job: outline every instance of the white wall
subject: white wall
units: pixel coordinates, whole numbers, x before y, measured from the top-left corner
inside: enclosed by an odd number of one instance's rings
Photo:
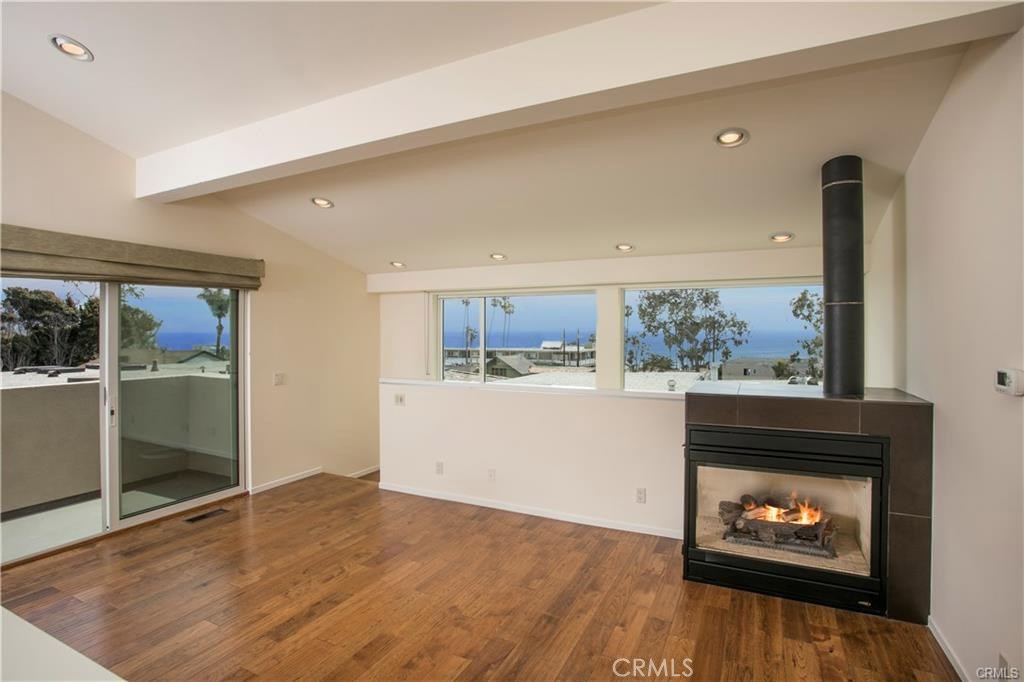
[[[134,198],[135,163],[132,159],[5,93],[2,108],[3,222],[73,233],[266,260],[264,286],[251,296],[252,479],[257,485],[319,466],[332,473],[347,474],[376,465],[378,458],[377,389],[379,347],[377,299],[366,291],[366,276],[211,197],[164,205]],[[286,385],[272,386],[274,372],[286,373]]]
[[[681,395],[640,398],[621,392],[621,286],[676,283],[744,283],[778,279],[812,281],[821,277],[821,249],[800,247],[741,252],[610,259],[422,271],[369,276],[370,290],[381,291],[381,387],[380,402],[382,486],[395,489],[672,536],[681,534],[683,493],[682,450],[686,404]],[[595,390],[545,389],[525,390],[521,387],[440,384],[436,380],[436,321],[429,292],[521,290],[542,287],[590,288],[596,292],[599,359]],[[894,346],[903,332],[890,319],[884,334],[870,346],[869,366],[882,365],[874,374],[884,386],[893,386]],[[872,294],[880,306],[879,319],[891,318],[898,306],[890,301],[897,265],[891,245],[882,249],[882,273],[873,281]],[[636,487],[648,488],[648,504],[635,504]],[[445,461],[446,473],[440,477],[433,472],[436,461]],[[393,404],[396,392],[407,396],[404,408]],[[496,483],[488,482],[488,468],[498,471]],[[891,225],[882,237],[893,241]]]
[[[869,264],[865,277],[865,329],[866,385],[874,387],[901,388],[906,384],[906,267],[905,188],[901,185],[886,211],[871,242],[866,249],[866,259]]]
[[[681,538],[683,494],[682,446],[684,429],[683,401],[678,398],[651,399],[567,391],[524,390],[431,382],[382,383],[381,388],[381,487],[581,522]],[[647,504],[635,503],[637,487],[646,488]],[[405,407],[395,405],[395,394],[405,395]],[[434,464],[444,461],[444,474],[437,475]],[[489,479],[488,470],[495,469],[495,482]]]
[[[907,389],[935,403],[935,461],[932,578],[932,617],[935,628],[970,678],[977,667],[995,665],[1001,651],[1012,665],[1023,666],[1024,612],[1022,564],[1022,460],[1024,456],[1024,399],[997,394],[992,387],[995,368],[1024,366],[1022,255],[1024,251],[1022,193],[1022,63],[1024,56],[1021,33],[1007,39],[996,39],[971,46],[906,175],[907,295]],[[986,510],[982,530],[977,515],[964,511],[977,505]]]

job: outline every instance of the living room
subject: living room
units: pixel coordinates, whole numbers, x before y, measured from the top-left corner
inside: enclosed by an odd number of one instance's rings
[[[1024,664],[1024,276],[1024,50],[1021,3],[82,3],[6,3],[3,8],[2,271],[3,276],[2,569],[4,679],[564,679],[1010,679]]]

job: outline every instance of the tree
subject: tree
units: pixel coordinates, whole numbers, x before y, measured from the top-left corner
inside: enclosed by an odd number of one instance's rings
[[[502,347],[507,347],[508,343],[508,338],[510,331],[511,317],[515,311],[515,306],[508,296],[500,298],[500,307],[503,313]]]
[[[100,302],[95,293],[87,293],[77,282],[69,282],[85,299],[79,304],[70,293],[63,300],[55,292],[45,289],[31,289],[23,287],[8,287],[3,290],[2,314],[0,314],[0,361],[4,370],[12,370],[18,367],[47,365],[76,366],[97,358],[99,350]],[[156,336],[161,324],[152,314],[127,302],[127,298],[142,298],[142,288],[130,285],[121,285],[120,332],[122,347],[157,348]]]
[[[20,287],[8,287],[3,290],[4,296],[0,318],[3,367],[9,370],[25,365],[68,365],[76,360],[73,353],[73,337],[81,322],[81,317],[78,307],[70,296],[62,299],[53,291]]]
[[[120,344],[122,348],[149,349],[158,349],[156,336],[163,323],[147,311],[141,308],[122,303],[120,314]]]
[[[500,306],[500,298],[489,298],[491,309],[490,318],[486,326],[486,344],[489,348],[491,344],[491,332],[494,326],[494,318],[496,313]],[[464,306],[467,299],[463,299]],[[467,326],[468,324],[468,317],[467,319]]]
[[[784,379],[788,377],[792,374],[792,365],[786,360],[779,359],[771,366],[776,379]]]
[[[643,340],[644,336],[642,333],[638,334],[632,334],[630,326],[632,318],[635,312],[633,306],[627,304],[624,309],[624,333],[625,363],[627,371],[634,372],[640,371],[649,350],[648,346]]]
[[[464,298],[460,300],[464,308],[464,327],[465,349],[465,356],[466,364],[469,364],[470,357],[469,348],[475,342],[478,337],[478,331],[471,326],[469,309],[471,304],[471,299]]]
[[[807,355],[808,359],[808,376],[820,378],[822,373],[822,366],[824,342],[823,336],[824,314],[824,303],[821,295],[805,289],[796,298],[791,301],[791,308],[793,316],[804,323],[804,328],[812,331],[815,335],[811,338],[800,341],[799,344]]]
[[[218,289],[204,288],[196,297],[207,303],[211,313],[217,319],[216,331],[215,354],[219,359],[221,356],[221,343],[223,328],[222,320],[230,314],[231,302],[231,295],[226,289]]]
[[[708,367],[721,356],[725,359],[731,356],[731,348],[747,343],[748,323],[738,318],[736,314],[726,311],[722,305],[719,291],[711,289],[667,289],[645,291],[640,294],[637,313],[644,330],[644,335],[661,337],[665,345],[674,356],[680,368],[698,371]]]
[[[639,371],[646,372],[662,372],[671,371],[675,368],[672,358],[658,354],[650,354],[639,367]]]

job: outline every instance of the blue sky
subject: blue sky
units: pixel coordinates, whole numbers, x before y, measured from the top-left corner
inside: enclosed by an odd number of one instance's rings
[[[752,329],[771,332],[801,330],[804,324],[792,317],[790,302],[806,289],[820,293],[821,285],[788,285],[784,286],[728,287],[720,289],[723,306],[751,324]],[[517,331],[550,331],[565,328],[591,330],[595,329],[596,313],[595,297],[591,294],[571,295],[553,295],[513,296],[512,301],[515,306],[514,327]],[[445,301],[445,331],[461,331],[464,319],[464,309],[458,299]],[[479,299],[471,299],[470,316],[472,326],[477,327]],[[630,290],[625,292],[625,302],[636,307],[640,291]],[[500,310],[494,319],[494,325],[500,329],[502,317]],[[487,308],[489,323],[491,309],[488,303]]]
[[[730,287],[720,288],[722,304],[750,324],[752,329],[764,331],[786,331],[802,329],[802,323],[794,319],[790,310],[790,301],[804,289],[821,292],[821,285],[789,285],[783,286]],[[546,331],[578,328],[589,332],[595,330],[596,312],[595,297],[591,294],[541,295],[511,296],[516,309],[513,319],[516,331]],[[145,286],[143,299],[131,302],[147,310],[163,321],[162,332],[182,332],[213,331],[215,323],[206,304],[195,297],[200,289],[183,287]],[[98,285],[82,281],[76,286],[59,281],[15,278],[3,278],[2,285],[49,289],[64,297],[69,291],[76,300],[98,291]],[[461,331],[464,317],[463,307],[457,298],[445,302],[445,331]],[[625,291],[625,302],[636,307],[639,291]],[[476,328],[479,299],[474,299],[470,309],[472,324]],[[494,318],[494,326],[500,330],[502,317],[500,310]],[[488,321],[492,310],[488,304]]]

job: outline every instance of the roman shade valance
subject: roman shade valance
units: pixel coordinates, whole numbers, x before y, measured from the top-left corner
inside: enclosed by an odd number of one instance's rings
[[[266,268],[263,260],[218,255],[97,238],[4,224],[0,228],[0,272],[7,277],[39,277],[148,284],[258,289]]]

